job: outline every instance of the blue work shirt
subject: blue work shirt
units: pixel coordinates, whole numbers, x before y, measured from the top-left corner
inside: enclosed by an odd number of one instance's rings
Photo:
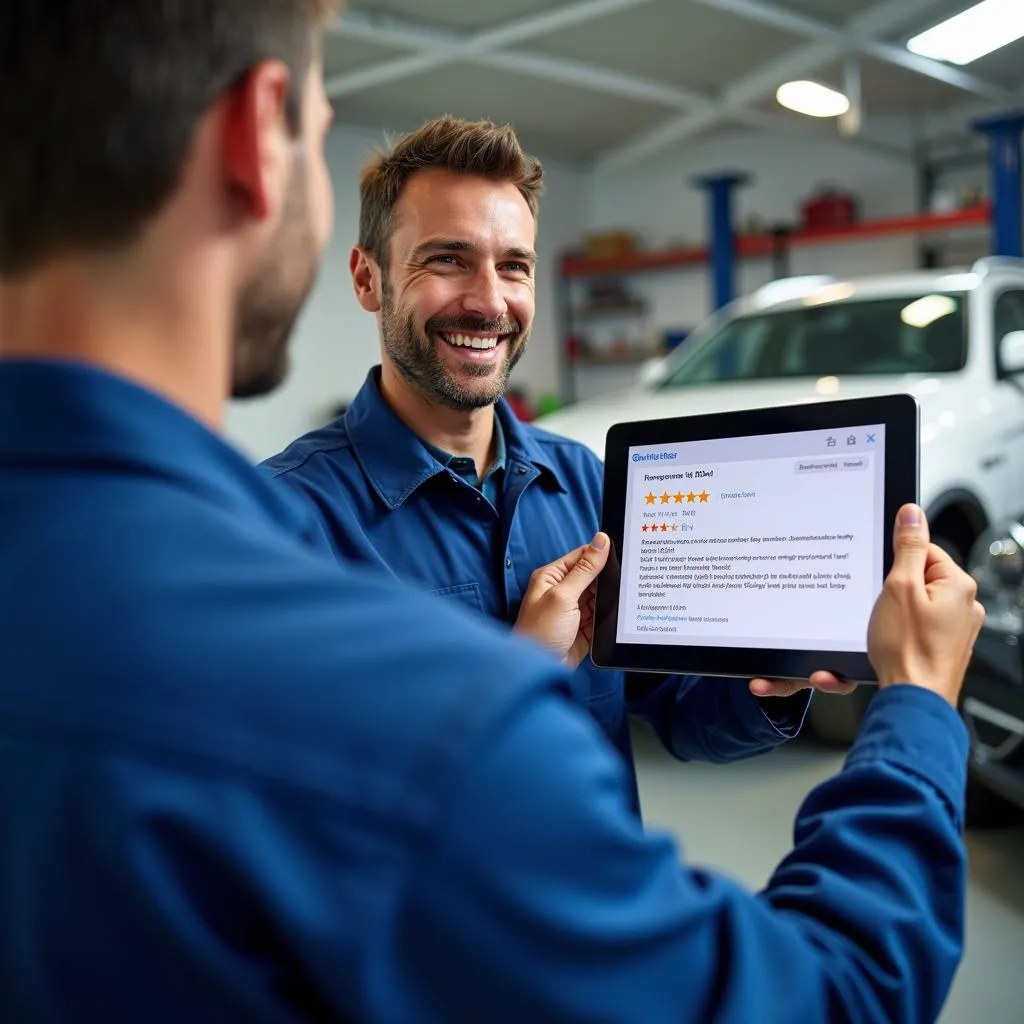
[[[532,572],[589,541],[599,529],[603,476],[602,462],[583,445],[519,421],[503,400],[495,408],[504,455],[503,486],[495,507],[471,481],[451,466],[451,456],[423,443],[388,406],[379,391],[379,368],[373,370],[342,418],[299,439],[263,465],[267,471],[305,497],[321,525],[323,542],[340,560],[364,562],[417,587],[509,623],[515,621]],[[575,700],[587,707],[631,768],[633,763],[628,717],[631,713],[651,726],[671,753],[680,759],[724,762],[762,753],[797,734],[810,699],[807,691],[792,698],[755,698],[744,680],[627,674],[598,668],[587,657],[572,681]]]
[[[757,898],[709,871],[686,869],[670,839],[645,833],[630,806],[627,774],[590,719],[566,698],[562,672],[544,652],[455,607],[310,551],[302,511],[233,450],[182,411],[124,380],[82,366],[0,361],[0,960],[0,1019],[6,1022],[136,1024],[333,1021],[392,1022],[630,1020],[733,1024],[931,1021],[945,998],[961,951],[965,871],[960,835],[967,739],[955,711],[932,693],[898,686],[877,696],[842,773],[812,793],[796,822],[796,848]]]

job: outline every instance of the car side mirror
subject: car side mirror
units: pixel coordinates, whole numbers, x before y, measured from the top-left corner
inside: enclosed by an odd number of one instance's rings
[[[641,364],[637,373],[636,382],[642,386],[651,386],[660,382],[663,376],[666,363],[665,357],[655,357],[646,360]]]
[[[1024,331],[1015,331],[1009,333],[1002,338],[999,348],[999,366],[1002,376],[1013,376],[1024,373]]]

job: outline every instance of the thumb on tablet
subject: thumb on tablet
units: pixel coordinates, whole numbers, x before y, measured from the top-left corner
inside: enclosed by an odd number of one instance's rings
[[[897,515],[893,538],[894,548],[894,557],[890,577],[909,583],[923,583],[930,542],[930,533],[925,515],[922,509],[916,505],[909,504],[902,507]]]
[[[579,556],[558,588],[573,599],[579,599],[602,571],[608,559],[610,545],[608,536],[602,532],[598,532],[590,543],[583,548]]]

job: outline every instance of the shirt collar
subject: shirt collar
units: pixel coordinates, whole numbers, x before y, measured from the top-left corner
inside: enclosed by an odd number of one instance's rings
[[[378,365],[372,369],[345,414],[345,423],[354,452],[368,479],[381,499],[391,508],[398,508],[425,482],[446,470],[446,464],[433,455],[421,440],[390,408],[381,395],[379,387],[380,369]],[[495,406],[505,452],[504,464],[507,472],[518,466],[535,467],[545,485],[557,490],[566,490],[546,454],[502,398]]]
[[[494,417],[495,456],[481,479],[486,479],[505,470],[507,456],[504,432],[500,418]],[[422,439],[421,442],[439,463],[449,468],[457,468],[454,464],[458,462],[458,457]],[[474,470],[472,482],[477,483],[477,478]]]
[[[259,511],[291,534],[304,534],[310,525],[309,514],[288,492],[263,477],[241,453],[174,404],[126,379],[86,365],[62,360],[47,361],[0,359],[0,466],[93,466],[98,473],[119,467],[168,478],[216,503],[247,512]]]
[[[507,451],[502,423],[500,418],[495,416],[495,434],[496,446],[495,457],[488,471],[488,474],[502,471],[506,468],[507,458]]]

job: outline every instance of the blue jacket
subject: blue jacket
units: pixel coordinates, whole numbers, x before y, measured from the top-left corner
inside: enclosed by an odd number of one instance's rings
[[[592,721],[569,701],[561,670],[544,654],[474,615],[309,551],[301,509],[231,449],[178,409],[122,380],[72,365],[0,362],[0,935],[0,1020],[41,1024],[221,1024],[231,1022],[645,1021],[812,1024],[932,1021],[944,1000],[961,951],[965,873],[959,832],[967,741],[955,711],[929,692],[901,686],[878,695],[842,774],[810,795],[796,824],[796,848],[758,898],[708,871],[682,868],[673,842],[644,832],[630,805],[627,774]]]
[[[504,400],[496,408],[504,443],[504,480],[498,509],[404,425],[381,398],[375,368],[342,418],[295,441],[283,452],[264,463],[264,469],[305,497],[320,524],[320,540],[342,561],[364,562],[432,594],[440,595],[510,624],[515,621],[532,571],[589,541],[599,528],[604,471],[597,457],[582,445],[518,421]],[[637,675],[599,669],[587,658],[572,681],[575,699],[590,711],[631,768],[633,764],[628,714],[646,721],[657,733],[666,748],[679,759],[725,762],[765,752],[797,733],[809,702],[808,692],[786,699],[753,697],[745,680]]]

